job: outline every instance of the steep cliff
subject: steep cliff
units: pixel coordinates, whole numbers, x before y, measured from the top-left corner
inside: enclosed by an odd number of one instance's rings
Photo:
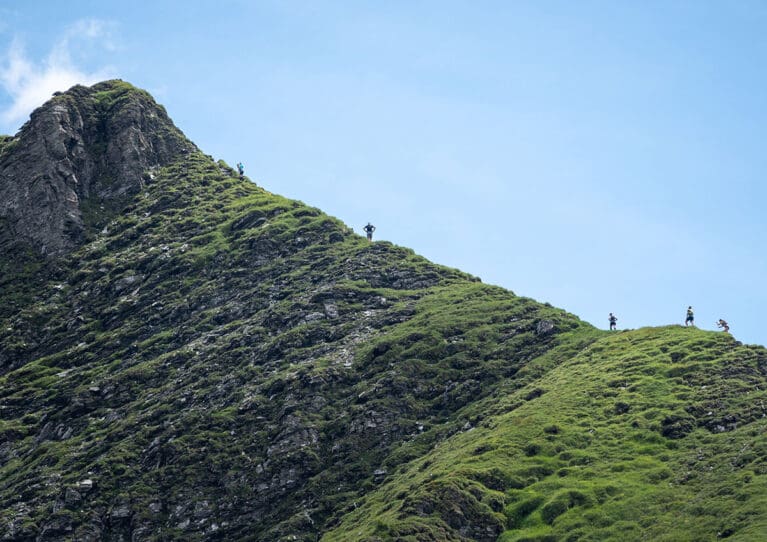
[[[403,248],[382,242],[370,243],[318,209],[271,194],[195,149],[144,92],[115,81],[62,93],[36,112],[17,138],[0,140],[0,193],[10,198],[1,208],[7,235],[0,284],[0,540],[419,540],[705,540],[720,537],[757,541],[767,527],[766,350],[740,344],[727,335],[674,327],[614,333],[600,331],[565,312],[428,261]],[[25,211],[39,208],[49,215],[47,230]],[[95,115],[99,122],[71,120]]]

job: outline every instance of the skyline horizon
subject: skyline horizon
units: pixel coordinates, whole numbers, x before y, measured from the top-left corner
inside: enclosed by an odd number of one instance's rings
[[[767,58],[767,41],[759,30],[767,23],[767,8],[750,1],[724,10],[710,4],[652,2],[642,7],[596,2],[585,5],[488,2],[482,10],[457,2],[381,6],[335,3],[228,2],[224,9],[167,1],[155,6],[153,18],[143,18],[125,7],[75,0],[65,8],[32,1],[0,9],[0,131],[13,136],[32,102],[66,84],[118,77],[151,93],[178,126],[203,151],[232,165],[242,161],[248,177],[273,192],[308,203],[341,220],[359,233],[368,220],[378,227],[374,237],[408,247],[434,262],[468,272],[487,282],[564,309],[605,330],[609,312],[615,312],[623,329],[683,324],[686,306],[693,305],[700,328],[714,331],[719,317],[730,323],[732,335],[745,343],[767,345],[758,315],[767,293],[760,285],[767,274],[767,257],[761,249],[767,225],[761,206],[767,195],[762,179],[767,163],[762,144],[767,127],[767,98],[759,91],[766,77],[753,68]]]

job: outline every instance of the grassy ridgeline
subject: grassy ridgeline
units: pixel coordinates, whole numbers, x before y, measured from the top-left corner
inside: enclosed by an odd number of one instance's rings
[[[461,540],[461,533],[475,533],[468,538],[491,539],[499,532],[502,542],[564,540],[711,540],[728,537],[738,540],[763,540],[767,529],[767,438],[765,376],[767,360],[763,347],[742,346],[728,335],[674,326],[616,333],[599,339],[528,386],[475,404],[473,410],[504,411],[450,438],[392,476],[389,482],[366,497],[363,504],[323,541],[349,540],[352,535],[358,540]],[[489,526],[495,529],[482,536],[475,531]]]
[[[153,172],[142,191],[123,210],[93,208],[97,233],[68,257],[45,265],[16,265],[10,260],[0,292],[6,310],[1,315],[0,431],[6,443],[0,451],[0,520],[14,537],[34,537],[43,532],[80,537],[127,536],[138,531],[181,540],[207,539],[213,520],[220,538],[273,540],[316,537],[380,483],[380,473],[416,460],[438,443],[489,414],[471,407],[504,387],[519,388],[547,373],[558,361],[544,356],[578,329],[588,343],[597,331],[563,311],[479,282],[475,277],[428,262],[407,249],[382,242],[370,244],[337,220],[299,202],[275,196],[236,174],[228,167],[194,151],[179,162]]]

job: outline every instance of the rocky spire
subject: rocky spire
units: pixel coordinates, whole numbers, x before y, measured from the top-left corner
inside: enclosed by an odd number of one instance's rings
[[[109,212],[119,210],[129,197],[139,191],[153,168],[169,164],[196,147],[174,125],[163,108],[147,93],[119,80],[111,80],[89,87],[77,86],[58,94],[34,112],[15,138],[0,140],[0,247],[8,254],[15,246],[29,245],[45,256],[59,256],[77,247]]]

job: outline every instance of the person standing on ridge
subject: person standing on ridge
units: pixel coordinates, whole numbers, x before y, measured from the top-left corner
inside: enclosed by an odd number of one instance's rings
[[[693,310],[691,306],[688,306],[688,307],[686,315],[685,326],[692,325],[694,328],[694,315]]]
[[[244,165],[240,162],[237,163],[237,167],[239,174],[239,175],[241,179],[244,175]]]
[[[617,318],[613,313],[609,313],[609,318],[610,330],[616,330],[617,322]]]
[[[372,241],[372,235],[376,228],[369,221],[368,224],[362,229],[366,232],[368,241]]]
[[[723,332],[728,333],[729,331],[729,326],[727,322],[722,319],[719,319],[717,323],[718,328],[723,328]]]

